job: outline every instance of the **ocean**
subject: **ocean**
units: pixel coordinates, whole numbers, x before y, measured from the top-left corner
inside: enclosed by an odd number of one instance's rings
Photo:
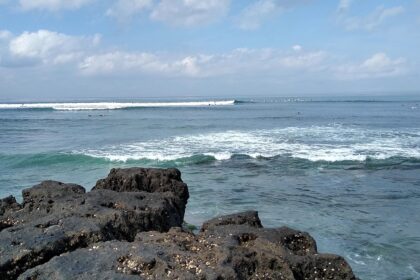
[[[319,251],[339,254],[347,259],[360,279],[420,279],[420,98],[411,97],[271,98],[251,98],[221,99],[135,100],[115,102],[29,103],[0,103],[0,198],[11,194],[21,200],[21,190],[48,179],[80,184],[89,189],[112,168],[133,166],[152,167],[176,167],[181,170],[183,180],[189,185],[190,195],[185,220],[189,223],[199,226],[203,221],[218,215],[253,209],[258,210],[265,227],[287,226],[308,232],[316,239]]]

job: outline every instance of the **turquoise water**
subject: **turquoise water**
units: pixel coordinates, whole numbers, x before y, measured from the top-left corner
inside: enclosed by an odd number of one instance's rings
[[[345,256],[361,279],[420,279],[420,102],[414,98],[373,98],[308,98],[298,99],[276,98],[237,99],[236,102],[217,103],[144,106],[144,100],[136,100],[131,102],[143,102],[137,106],[113,106],[101,103],[95,105],[93,111],[91,107],[63,104],[58,106],[12,105],[0,104],[0,196],[14,195],[19,197],[22,189],[47,179],[81,184],[89,189],[113,167],[142,166],[180,168],[192,194],[187,207],[186,221],[198,225],[204,220],[218,215],[251,209],[258,210],[265,226],[288,226],[309,232],[316,238],[320,251],[336,253]]]

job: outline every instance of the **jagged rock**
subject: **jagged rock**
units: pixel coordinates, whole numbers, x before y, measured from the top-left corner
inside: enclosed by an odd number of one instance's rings
[[[134,242],[124,242],[118,241],[100,242],[89,247],[56,257],[47,263],[30,270],[21,275],[20,279],[180,279],[305,279],[336,279],[351,280],[356,279],[350,267],[342,257],[317,253],[315,241],[306,233],[297,231],[284,227],[276,229],[262,229],[260,220],[255,212],[248,212],[219,218],[208,222],[201,232],[197,236],[189,232],[185,232],[180,228],[172,228],[168,233],[152,232],[142,232],[138,233]]]
[[[167,231],[172,227],[178,227],[182,225],[185,205],[179,198],[182,194],[174,193],[170,191],[162,192],[156,192],[152,189],[148,191],[125,192],[122,188],[117,192],[105,188],[86,193],[83,187],[72,184],[65,184],[53,181],[46,181],[22,192],[23,200],[22,205],[18,205],[13,197],[1,200],[0,231],[0,279],[15,279],[26,270],[48,261],[53,257],[100,241],[113,240],[121,240],[132,241],[137,233],[143,231]],[[148,180],[157,181],[149,174]],[[165,182],[161,180],[162,188]]]
[[[0,279],[159,279],[338,279],[351,280],[355,279],[351,269],[341,256],[318,254],[315,241],[306,233],[287,228],[267,229],[263,228],[257,212],[247,212],[216,218],[205,223],[198,234],[182,230],[183,219],[188,196],[188,186],[182,182],[180,172],[175,169],[154,169],[130,168],[128,169],[112,169],[107,178],[100,180],[91,192],[86,192],[82,186],[51,181],[46,181],[22,192],[23,204],[18,204],[13,196],[0,200]]]
[[[8,197],[1,199],[0,200],[0,215],[2,215],[8,210],[15,210],[20,208],[20,206],[16,201],[16,199],[12,196],[8,196]]]
[[[135,168],[119,169],[112,169],[107,178],[98,180],[93,190],[102,189],[108,189],[120,192],[126,191],[133,192],[141,191],[152,192],[170,192],[178,196],[186,204],[189,197],[188,189],[186,184],[182,182],[181,173],[178,169],[173,168],[169,169],[139,168],[133,167]]]
[[[18,210],[22,207],[16,202],[16,200],[13,196],[9,196],[0,200],[0,217],[2,217],[6,211],[17,210]],[[0,231],[6,228],[13,226],[13,221],[10,219],[0,219]]]
[[[258,216],[258,212],[254,211],[250,211],[246,212],[230,215],[219,217],[212,219],[204,223],[200,231],[204,231],[218,226],[227,225],[241,225],[246,224],[253,227],[261,228],[262,226],[261,222]]]
[[[116,168],[112,169],[106,178],[98,180],[92,191],[106,189],[121,192],[138,192],[161,193],[165,193],[168,195],[172,195],[176,206],[183,217],[185,212],[185,208],[189,197],[189,193],[187,185],[181,180],[181,173],[178,169],[172,168],[167,169],[143,168],[134,167],[124,169]]]

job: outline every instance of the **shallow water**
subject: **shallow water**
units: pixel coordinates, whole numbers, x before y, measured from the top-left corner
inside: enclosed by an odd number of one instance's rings
[[[0,196],[13,195],[19,196],[22,189],[47,179],[78,183],[89,189],[113,167],[137,166],[178,167],[190,188],[191,197],[187,206],[186,221],[199,225],[203,220],[222,214],[251,209],[258,210],[265,226],[289,226],[310,232],[316,239],[320,251],[336,253],[345,256],[361,279],[420,279],[420,150],[420,102],[412,98],[377,98],[337,99],[329,98],[295,99],[273,98],[243,99],[227,106],[160,107],[139,106],[134,108],[113,110],[67,110],[63,105],[53,108],[0,109]]]

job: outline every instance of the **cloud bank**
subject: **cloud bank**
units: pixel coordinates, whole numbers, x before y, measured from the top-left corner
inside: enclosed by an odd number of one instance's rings
[[[309,1],[305,0],[282,0],[258,0],[253,2],[247,6],[242,10],[237,18],[236,22],[238,27],[245,30],[255,30],[259,28],[266,20],[294,7],[301,5]]]
[[[169,52],[161,53],[117,50],[107,51],[100,46],[101,36],[96,34],[91,36],[74,36],[47,30],[40,30],[33,32],[24,32],[16,36],[7,30],[0,30],[0,67],[7,68],[44,66],[51,68],[63,66],[70,67],[75,75],[80,75],[88,77],[97,76],[126,76],[131,77],[146,76],[169,77],[186,77],[196,79],[215,77],[238,76],[236,77],[252,76],[257,77],[263,75],[281,78],[296,75],[303,77],[308,74],[321,79],[351,80],[370,79],[401,76],[407,73],[409,69],[407,60],[401,57],[392,58],[383,52],[377,52],[361,61],[338,60],[337,55],[324,50],[307,50],[300,45],[294,45],[287,49],[263,48],[259,49],[245,48],[238,48],[227,52],[215,53],[179,53]]]
[[[22,9],[25,10],[45,10],[50,11],[69,10],[73,10],[78,9],[93,2],[95,0],[19,0],[19,4]]]
[[[351,6],[354,0],[340,0],[339,4],[337,8],[337,17],[338,23],[346,29],[350,31],[359,30],[371,31],[377,28],[385,23],[389,20],[398,16],[399,16],[405,12],[405,8],[402,6],[396,6],[387,8],[382,5],[378,6],[369,14],[365,16],[354,16],[350,15]]]

